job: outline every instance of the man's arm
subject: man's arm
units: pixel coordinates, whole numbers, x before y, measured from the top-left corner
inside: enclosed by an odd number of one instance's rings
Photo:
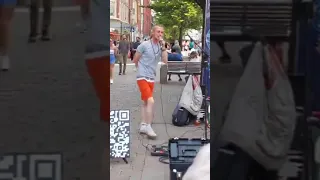
[[[145,48],[143,44],[142,43],[139,47],[138,45],[136,52],[134,56],[133,61],[134,62],[136,67],[138,66],[138,63],[142,55],[142,54],[145,50]]]
[[[161,48],[162,53],[161,54],[161,59],[163,63],[167,64],[168,60],[168,52],[166,51],[167,49],[165,47],[165,42],[164,41],[160,42],[162,43]]]
[[[168,60],[168,55],[167,51],[162,51],[161,58],[161,59],[163,63],[167,64]]]
[[[134,56],[133,61],[135,64],[136,69],[138,65],[138,61],[140,60],[142,54],[140,52],[136,52]]]

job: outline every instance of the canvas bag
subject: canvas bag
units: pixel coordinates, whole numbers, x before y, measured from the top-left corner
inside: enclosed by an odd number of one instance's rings
[[[247,63],[245,70],[238,83],[234,94],[230,103],[229,109],[219,138],[225,142],[230,142],[238,146],[246,152],[267,169],[280,169],[285,161],[287,146],[291,141],[292,128],[295,124],[295,110],[291,87],[286,77],[277,73],[273,73],[275,81],[273,87],[268,92],[265,88],[264,76],[264,66],[274,69],[274,67],[270,65],[270,61],[264,62],[264,49],[261,43],[256,43],[250,58]],[[285,91],[289,93],[284,97],[278,97],[283,95]],[[279,145],[280,142],[286,145]],[[287,105],[285,108],[281,105]],[[279,72],[278,68],[276,71]]]
[[[270,52],[265,54],[265,58],[268,71],[267,73],[269,82],[267,83],[272,86],[266,92],[266,98],[268,106],[267,111],[269,115],[264,118],[263,125],[259,134],[257,142],[258,146],[267,154],[275,158],[283,158],[286,156],[291,144],[292,139],[294,135],[294,129],[296,125],[296,121],[297,117],[292,87],[287,76],[284,70],[284,65],[276,54],[275,49],[268,46],[264,47],[264,52]]]
[[[190,75],[186,84],[183,90],[180,101],[179,102],[179,106],[184,108],[188,110],[192,115],[196,116],[200,111],[202,104],[203,99],[202,92],[199,82],[199,81],[197,78],[197,77]]]

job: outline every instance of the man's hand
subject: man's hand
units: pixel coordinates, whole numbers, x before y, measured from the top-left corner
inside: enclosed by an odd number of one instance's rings
[[[164,40],[160,40],[160,46],[163,48],[165,48],[165,41]]]
[[[166,50],[162,50],[161,55],[161,59],[164,64],[167,64],[168,60],[168,52]]]

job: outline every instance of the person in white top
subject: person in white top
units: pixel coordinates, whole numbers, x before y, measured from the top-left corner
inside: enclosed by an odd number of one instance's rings
[[[166,42],[165,45],[166,51],[169,53],[171,53],[171,48],[170,44]]]
[[[200,58],[198,57],[198,53],[196,51],[192,51],[189,56],[189,61],[192,62],[200,62]]]
[[[114,67],[116,60],[116,58],[115,54],[117,54],[118,49],[114,44],[112,39],[110,39],[110,84],[113,84],[113,77]]]

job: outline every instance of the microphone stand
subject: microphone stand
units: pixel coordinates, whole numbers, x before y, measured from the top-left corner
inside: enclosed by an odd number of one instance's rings
[[[204,82],[204,77],[206,69],[208,66],[209,55],[203,50],[204,49],[197,44],[189,34],[187,34],[191,41],[192,41],[200,48],[202,56],[201,61],[201,69],[200,82],[200,86],[202,91],[203,99],[202,109],[204,109],[204,115],[203,120],[205,124],[204,137],[205,140],[209,139],[208,138],[208,134],[207,130],[208,126],[207,117],[208,112],[207,97],[207,92],[206,85]]]

